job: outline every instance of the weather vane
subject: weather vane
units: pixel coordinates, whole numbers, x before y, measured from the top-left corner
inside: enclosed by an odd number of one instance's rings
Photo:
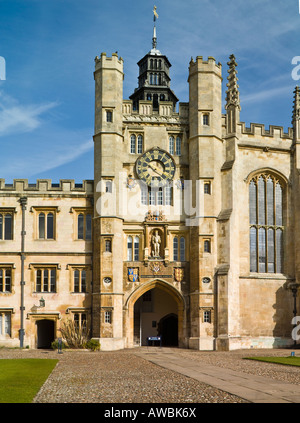
[[[153,10],[154,16],[154,23],[158,17],[158,15],[156,11],[157,7],[155,5]],[[299,1],[300,3],[300,0]]]
[[[153,10],[154,16],[154,20],[153,18],[154,22],[153,32],[152,45],[153,49],[156,49],[157,45],[156,31],[156,27],[155,24],[156,20],[158,17],[158,15],[156,11],[157,7],[155,5]]]

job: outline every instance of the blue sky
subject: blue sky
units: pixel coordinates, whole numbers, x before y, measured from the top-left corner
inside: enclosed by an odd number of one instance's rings
[[[151,49],[154,3],[159,15],[157,23],[158,49],[167,56],[172,64],[171,73],[171,86],[180,101],[188,101],[188,67],[191,57],[202,56],[206,58],[211,55],[223,64],[223,99],[226,91],[228,57],[233,53],[237,60],[241,102],[241,118],[247,125],[251,122],[284,126],[285,130],[291,125],[294,86],[298,84],[291,76],[293,57],[300,56],[300,25],[299,0],[213,0],[126,0],[0,0],[0,56],[6,60],[6,80],[0,80],[0,132],[1,160],[0,177],[11,183],[14,178],[25,178],[32,182],[39,178],[47,178],[55,182],[67,178],[80,182],[84,179],[93,179],[94,82],[93,78],[94,58],[104,52],[109,56],[116,51],[124,60],[124,98],[128,98],[137,86],[138,67],[137,62]]]

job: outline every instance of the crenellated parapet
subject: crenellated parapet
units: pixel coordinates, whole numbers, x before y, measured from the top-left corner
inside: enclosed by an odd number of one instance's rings
[[[278,139],[279,138],[290,140],[293,138],[293,128],[288,128],[288,132],[284,132],[284,128],[282,126],[270,125],[268,130],[265,126],[264,124],[254,123],[250,123],[250,127],[246,127],[246,126],[245,122],[240,122],[238,125],[240,134],[243,135],[243,134],[248,135],[263,137],[267,137],[274,138]]]
[[[216,73],[221,79],[222,77],[222,65],[220,62],[216,63],[215,57],[209,56],[207,60],[203,60],[203,56],[197,56],[195,62],[193,58],[191,58],[191,60],[189,64],[189,74],[191,77],[194,73],[201,72],[211,72]]]
[[[112,69],[117,69],[121,72],[123,73],[123,59],[122,57],[118,57],[118,53],[112,53],[112,57],[108,57],[105,52],[102,52],[100,58],[97,55],[95,58],[95,72],[96,72],[103,68],[107,69],[114,68]]]
[[[39,193],[43,194],[48,193],[58,194],[61,193],[74,195],[78,194],[93,195],[94,185],[94,180],[85,180],[81,183],[75,183],[75,181],[70,179],[63,179],[58,182],[60,183],[52,183],[52,179],[37,179],[36,183],[29,183],[27,179],[14,179],[12,183],[5,183],[5,179],[0,179],[0,190],[4,194],[10,192],[16,192]]]

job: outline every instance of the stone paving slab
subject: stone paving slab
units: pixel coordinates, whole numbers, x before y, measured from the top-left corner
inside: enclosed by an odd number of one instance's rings
[[[141,349],[136,351],[136,354],[153,363],[162,367],[184,375],[209,385],[245,399],[245,400],[256,403],[300,403],[300,385],[286,383],[262,376],[254,375],[215,366],[208,365],[207,363],[196,362],[182,357],[171,351],[161,350],[157,349],[152,351],[149,349],[145,350]]]

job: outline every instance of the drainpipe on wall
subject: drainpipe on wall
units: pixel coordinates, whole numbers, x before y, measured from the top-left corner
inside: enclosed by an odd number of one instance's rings
[[[25,245],[25,237],[26,233],[25,228],[25,213],[27,202],[27,197],[23,197],[19,199],[22,209],[22,220],[21,243],[21,283],[20,281],[21,289],[21,297],[20,316],[21,314],[20,323],[20,329],[19,333],[20,343],[20,348],[24,348],[24,337],[25,333],[24,324],[24,309],[25,311],[24,302],[24,288],[25,284],[24,277]]]

